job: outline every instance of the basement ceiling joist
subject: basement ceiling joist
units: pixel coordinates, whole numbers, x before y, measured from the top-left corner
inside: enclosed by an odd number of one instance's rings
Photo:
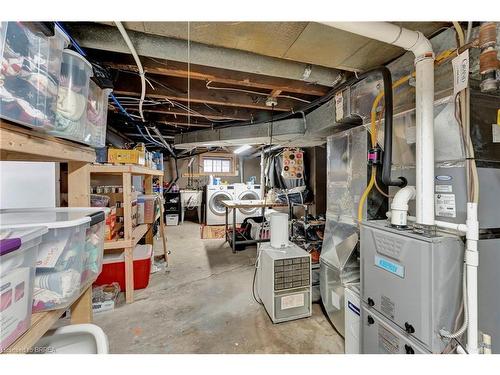
[[[145,56],[141,56],[141,62],[146,73],[171,77],[176,77],[209,82],[240,86],[254,89],[277,90],[285,92],[309,95],[322,96],[327,93],[329,87],[317,84],[277,77],[254,74],[246,72],[241,72],[229,69],[220,69],[194,64],[189,64],[170,60],[158,59]],[[114,69],[127,71],[138,72],[138,69],[133,57],[127,54],[92,50],[89,55],[96,57],[105,65]]]
[[[195,109],[191,106],[192,113],[182,109],[169,107],[165,109],[144,109],[143,112],[146,113],[151,113],[160,115],[164,115],[164,117],[189,117],[204,118],[208,120],[228,120],[247,121],[251,121],[253,116],[251,112],[245,112],[241,109],[236,109],[232,112],[228,111],[224,111],[219,113],[209,110],[199,109]],[[127,111],[132,112],[139,112],[137,107],[126,107]]]
[[[146,97],[154,99],[172,100],[187,103],[197,103],[222,106],[254,109],[271,111],[272,107],[266,105],[266,95],[249,94],[244,92],[232,91],[230,87],[225,90],[207,89],[206,82],[195,80],[190,80],[188,89],[186,80],[174,77],[169,77],[167,81],[162,77],[155,76],[151,81],[154,87],[147,86]],[[140,96],[141,89],[141,85],[139,77],[135,75],[130,76],[123,74],[116,82],[114,91],[117,96]],[[299,101],[286,98],[279,98],[278,103],[274,108],[275,111],[282,112],[288,112],[300,107],[304,103]],[[218,88],[223,87],[218,85]]]

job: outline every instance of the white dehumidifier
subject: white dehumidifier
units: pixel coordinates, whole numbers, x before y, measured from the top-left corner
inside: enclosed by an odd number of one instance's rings
[[[311,316],[312,310],[311,260],[310,255],[302,249],[295,245],[288,242],[288,214],[273,213],[271,217],[271,242],[262,244],[259,249],[259,256],[257,274],[257,290],[265,308],[273,323],[277,323]]]

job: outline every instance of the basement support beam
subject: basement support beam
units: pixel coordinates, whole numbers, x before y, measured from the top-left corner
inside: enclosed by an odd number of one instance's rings
[[[187,41],[164,37],[133,31],[128,31],[131,40],[139,55],[156,58],[195,64],[224,69],[230,68],[238,71],[303,81],[327,86],[331,86],[338,76],[340,72],[334,69],[314,65],[307,79],[303,78],[308,64],[282,59],[260,55],[254,53],[221,47],[214,47],[191,41],[188,55],[188,48]],[[82,47],[122,53],[130,53],[119,32],[115,27],[91,23],[85,24],[79,24],[76,28],[71,23],[66,24],[71,34]]]
[[[207,82],[220,83],[231,86],[237,86],[248,87],[252,89],[275,90],[275,89],[290,93],[319,96],[323,96],[329,91],[329,87],[302,81],[297,81],[288,79],[255,74],[227,69],[222,69],[192,64],[183,63],[175,61],[141,56],[141,62],[146,73],[163,76],[186,78]],[[126,54],[94,50],[87,50],[89,54],[100,61],[105,65],[111,68],[123,71],[129,71],[137,73],[138,69],[134,61],[132,56]]]

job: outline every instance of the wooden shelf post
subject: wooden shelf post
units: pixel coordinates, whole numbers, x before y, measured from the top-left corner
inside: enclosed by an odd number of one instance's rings
[[[128,242],[133,240],[132,230],[133,232],[132,223],[132,175],[129,171],[122,174],[124,215],[124,239]],[[124,248],[125,256],[125,279],[126,289],[125,294],[127,303],[132,303],[134,299],[134,283],[133,260],[133,254],[134,246]]]

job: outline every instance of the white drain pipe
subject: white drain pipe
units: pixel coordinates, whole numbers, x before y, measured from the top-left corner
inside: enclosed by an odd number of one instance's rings
[[[392,201],[391,206],[391,214],[390,218],[391,220],[391,224],[397,226],[406,226],[408,218],[408,202],[416,197],[416,190],[414,186],[407,186],[400,189],[395,195]]]
[[[434,97],[434,55],[430,41],[420,32],[412,31],[390,23],[382,22],[321,22],[324,24],[339,29],[401,47],[414,53],[415,57],[416,80],[416,210],[417,224],[429,226],[434,226],[434,137],[433,133],[434,123],[433,105]]]

